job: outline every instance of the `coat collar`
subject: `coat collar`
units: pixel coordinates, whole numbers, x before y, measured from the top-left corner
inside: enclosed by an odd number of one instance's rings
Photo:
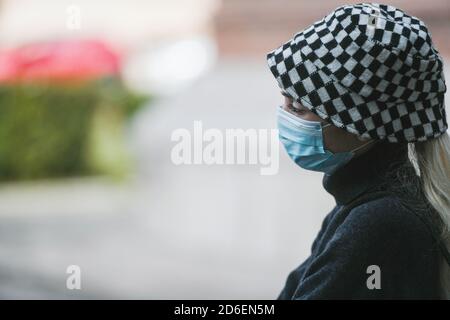
[[[338,205],[345,205],[360,195],[371,189],[381,185],[384,174],[389,170],[404,163],[408,158],[408,149],[406,143],[391,143],[381,140],[366,152],[359,156],[350,160],[347,164],[333,172],[331,175],[325,174],[322,181],[324,189],[333,196]]]

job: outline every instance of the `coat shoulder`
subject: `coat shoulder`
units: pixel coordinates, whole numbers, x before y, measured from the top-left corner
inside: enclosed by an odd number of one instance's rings
[[[369,236],[375,241],[379,241],[386,242],[390,240],[396,240],[391,243],[407,246],[419,246],[428,245],[433,242],[433,236],[432,229],[429,222],[432,213],[419,211],[404,205],[401,199],[394,195],[388,195],[359,205],[350,210],[342,225],[343,229],[349,229],[356,236],[360,235],[366,238]]]

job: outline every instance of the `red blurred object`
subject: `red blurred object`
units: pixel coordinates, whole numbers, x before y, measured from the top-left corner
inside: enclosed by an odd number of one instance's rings
[[[0,82],[45,81],[78,81],[94,79],[112,75],[118,75],[120,68],[120,56],[110,48],[103,42],[96,40],[72,40],[70,41],[50,42],[46,43],[32,44],[11,50],[0,52]]]

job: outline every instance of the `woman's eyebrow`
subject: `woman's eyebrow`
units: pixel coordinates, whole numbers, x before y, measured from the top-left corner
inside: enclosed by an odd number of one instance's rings
[[[290,99],[297,103],[300,107],[293,107],[296,109],[302,109],[306,111],[309,111],[309,109],[305,107],[299,102],[293,99],[292,96],[291,96],[287,93],[286,92],[281,90],[281,94],[289,99]]]

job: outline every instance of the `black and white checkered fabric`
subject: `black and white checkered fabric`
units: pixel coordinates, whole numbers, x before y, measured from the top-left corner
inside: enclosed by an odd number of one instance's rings
[[[391,6],[365,3],[340,7],[319,21],[295,35],[292,39],[267,55],[268,64],[280,87],[293,98],[322,118],[359,136],[377,139],[386,139],[391,142],[411,142],[427,140],[441,135],[448,128],[443,98],[446,91],[442,58],[434,46],[427,28],[421,20]]]

